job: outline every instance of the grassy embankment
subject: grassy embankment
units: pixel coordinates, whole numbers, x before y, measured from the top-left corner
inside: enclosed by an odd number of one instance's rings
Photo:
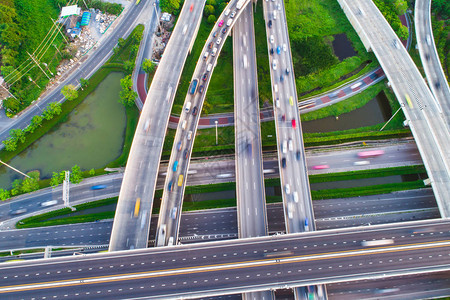
[[[114,218],[115,211],[109,211],[98,213],[65,217],[61,217],[71,213],[70,208],[65,208],[24,219],[17,223],[17,228],[26,228],[88,222],[92,222],[96,220]],[[422,180],[417,181],[377,185],[353,188],[312,191],[313,200],[349,197],[387,193],[402,190],[424,188]],[[312,175],[309,178],[311,183],[337,181],[398,175],[415,174],[419,174],[425,172],[424,166],[410,166],[402,167],[381,169],[362,171],[356,171],[326,174]],[[194,202],[190,195],[194,194],[235,190],[236,186],[234,182],[186,187],[185,196],[185,200],[183,204],[183,211],[187,211],[236,206],[236,199],[209,200]],[[117,202],[117,197],[86,203],[76,206],[77,211],[113,204]],[[159,199],[162,194],[162,190],[157,190],[155,194],[155,200],[152,214],[158,214],[160,204]],[[280,187],[280,183],[279,178],[265,179],[265,187]],[[281,196],[266,196],[267,203],[281,202]],[[49,220],[49,218],[60,217],[59,219]]]

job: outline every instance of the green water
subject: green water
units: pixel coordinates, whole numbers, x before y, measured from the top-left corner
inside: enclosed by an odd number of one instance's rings
[[[31,145],[30,147],[14,158],[8,163],[23,172],[37,170],[41,171],[41,179],[51,177],[53,171],[69,170],[75,163],[84,170],[103,167],[121,154],[126,124],[125,108],[119,103],[120,79],[124,77],[122,73],[111,73],[86,99],[71,112],[65,122],[57,126],[50,132]],[[10,188],[13,180],[22,176],[2,166],[0,170],[0,188]]]

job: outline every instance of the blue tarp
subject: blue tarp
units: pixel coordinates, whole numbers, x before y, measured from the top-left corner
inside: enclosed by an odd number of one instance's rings
[[[91,13],[89,12],[84,12],[82,16],[81,25],[81,26],[85,26],[89,25],[90,19],[91,17]]]

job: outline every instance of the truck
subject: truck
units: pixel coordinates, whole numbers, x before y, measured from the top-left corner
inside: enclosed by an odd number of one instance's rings
[[[166,224],[161,224],[160,228],[159,229],[156,241],[156,245],[157,247],[166,245],[165,244],[166,230]]]
[[[194,94],[195,94],[198,83],[198,79],[194,79],[191,84],[191,85],[189,89],[189,93],[193,95]]]

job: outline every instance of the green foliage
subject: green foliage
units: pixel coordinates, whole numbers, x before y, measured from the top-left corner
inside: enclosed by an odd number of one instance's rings
[[[213,15],[209,15],[207,19],[207,22],[210,24],[215,24],[217,20],[215,16]]]
[[[134,102],[137,96],[137,94],[132,88],[132,80],[131,75],[129,75],[120,80],[120,82],[122,89],[119,94],[120,98],[119,102],[123,104],[125,106],[130,106],[134,105]]]
[[[446,20],[448,20],[450,16],[450,1],[446,0],[433,0],[431,4],[433,12],[434,12],[439,15],[440,15],[441,19]]]
[[[77,91],[75,86],[71,84],[64,86],[61,91],[61,92],[65,98],[66,99],[69,101],[71,101],[77,98],[78,96],[78,91]]]
[[[89,174],[90,176],[94,176],[96,173],[94,168],[93,167],[90,171],[89,169]]]
[[[39,186],[38,179],[32,177],[30,178],[26,177],[23,181],[22,183],[21,192],[24,193],[28,193],[39,189]]]
[[[407,33],[407,29],[401,29],[404,27],[401,22],[397,15],[397,9],[399,6],[399,11],[401,11],[403,7],[401,3],[397,8],[394,3],[395,1],[396,5],[398,1],[403,2],[400,0],[374,0],[374,2],[383,15],[389,23],[400,39],[404,40],[408,37]]]
[[[401,15],[405,14],[408,7],[408,4],[406,0],[390,0],[395,8],[397,15]]]
[[[178,15],[180,7],[180,0],[161,0],[159,4],[162,12],[167,12],[171,14]]]
[[[11,195],[10,191],[6,189],[0,189],[0,200],[4,201],[5,200],[9,199]]]
[[[56,172],[53,172],[52,176],[50,180],[50,185],[52,186],[56,186],[62,182],[62,180],[60,183],[60,174]]]
[[[144,59],[143,64],[142,62],[142,67],[144,71],[148,74],[153,72],[155,70],[156,66],[150,59]]]
[[[206,16],[213,15],[215,11],[214,6],[210,5],[205,5],[204,10],[205,17]]]
[[[10,136],[15,139],[19,142],[23,143],[25,140],[25,134],[23,130],[19,129],[11,129],[10,132]]]
[[[4,144],[6,152],[7,151],[15,151],[17,148],[17,140],[11,137],[1,142]]]
[[[81,182],[83,178],[81,170],[79,166],[78,165],[74,165],[71,170],[70,177],[70,181],[75,184],[77,184]]]
[[[12,184],[11,195],[13,196],[17,195],[21,192],[22,184],[22,179],[15,179]]]
[[[119,38],[118,41],[118,46],[119,48],[123,48],[124,47],[126,42],[125,39],[121,38]]]
[[[297,55],[293,59],[294,69],[296,70],[296,74],[302,76],[322,70],[330,67],[338,62],[338,59],[334,56],[332,47],[324,42],[323,38],[315,36],[303,39],[296,39],[291,43],[292,49]]]
[[[134,64],[133,62],[128,60],[129,61],[125,61],[124,66],[124,67],[127,72],[127,73],[131,74],[134,68]]]
[[[80,85],[82,89],[86,88],[89,84],[89,80],[88,79],[80,78]]]

